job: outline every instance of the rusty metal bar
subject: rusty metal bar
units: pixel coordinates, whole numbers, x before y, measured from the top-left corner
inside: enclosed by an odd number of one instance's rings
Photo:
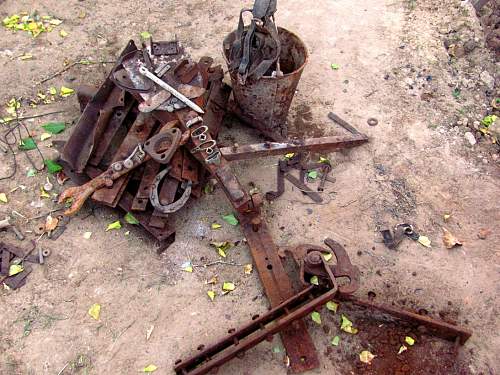
[[[436,336],[450,341],[454,341],[459,337],[459,343],[463,345],[468,340],[472,334],[472,332],[462,327],[451,324],[425,316],[384,304],[378,304],[374,302],[360,299],[351,295],[342,295],[337,299],[342,302],[349,302],[355,305],[367,308],[371,310],[377,310],[381,312],[413,324],[425,327],[429,333]]]
[[[334,136],[315,138],[310,138],[303,140],[296,140],[285,142],[268,142],[256,144],[238,146],[226,147],[221,148],[220,150],[225,159],[229,161],[251,159],[261,157],[283,155],[287,153],[297,153],[307,151],[320,152],[318,151],[331,152],[337,151],[345,149],[359,146],[369,141],[366,135],[358,134],[350,136]]]
[[[255,223],[242,223],[241,227],[247,241],[264,289],[272,307],[278,306],[284,301],[292,297],[295,293],[290,280],[284,268],[278,253],[278,249],[269,232],[265,222]],[[281,337],[290,361],[290,365],[293,372],[302,372],[313,369],[319,366],[319,359],[312,339],[303,320],[297,320],[294,325],[281,331]]]
[[[202,345],[198,347],[199,353],[184,361],[178,360],[175,365],[175,370],[177,374],[189,375],[202,375],[218,368],[223,364],[241,354],[277,333],[283,332],[294,323],[299,321],[319,307],[325,304],[335,296],[337,289],[333,289],[315,298],[312,294],[314,287],[310,286],[272,309],[268,312],[261,316],[253,316],[252,322],[237,330],[232,329],[228,331],[229,335],[217,343],[205,349]],[[302,361],[307,361],[307,357],[302,357]]]

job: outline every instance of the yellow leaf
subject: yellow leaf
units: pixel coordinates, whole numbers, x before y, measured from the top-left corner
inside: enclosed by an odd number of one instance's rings
[[[235,290],[235,286],[234,283],[230,282],[224,282],[222,288],[225,291],[233,291]]]
[[[181,269],[186,272],[192,273],[193,271],[193,267],[191,262],[190,261],[186,261],[188,262],[184,262],[181,266]]]
[[[361,362],[368,364],[371,364],[371,361],[376,357],[371,352],[364,350],[366,351],[362,351],[359,356]]]
[[[52,137],[53,136],[49,133],[42,133],[40,137],[40,140],[43,141]]]
[[[405,345],[401,345],[397,354],[399,355],[400,354],[408,349]]]
[[[443,216],[443,220],[446,222],[447,221],[451,218],[451,214],[444,214]]]
[[[48,22],[52,25],[53,25],[57,26],[59,25],[64,21],[57,19],[52,19]]]
[[[226,256],[226,254],[222,248],[218,248],[218,253],[220,256],[225,258]]]
[[[68,36],[69,34],[64,30],[60,30],[59,33],[60,36],[63,37],[63,38]]]
[[[100,304],[95,303],[89,308],[88,313],[93,319],[98,320],[99,320],[100,312],[101,308]]]
[[[4,203],[8,203],[8,199],[5,193],[0,193],[0,202]]]
[[[48,90],[51,95],[55,95],[57,94],[57,90],[56,88],[52,86],[53,87],[48,88],[50,89]]]
[[[319,281],[317,276],[312,276],[310,279],[310,283],[313,285],[319,285]]]
[[[219,277],[215,276],[213,277],[209,280],[206,281],[206,284],[216,284],[218,282],[218,278]]]
[[[431,241],[428,237],[424,236],[419,236],[418,241],[421,244],[426,247],[430,248],[431,246]]]
[[[342,314],[341,317],[341,330],[351,334],[357,334],[359,330],[353,327],[352,326],[353,323],[350,321],[346,315]]]
[[[405,339],[405,341],[408,345],[413,346],[415,342],[415,341],[412,337],[408,336],[406,336]]]
[[[292,153],[288,153],[284,155],[285,159],[290,159],[296,154]]]
[[[212,290],[208,291],[207,290],[207,294],[212,302],[213,300],[214,302],[215,295],[216,297],[216,292]]]
[[[92,235],[92,232],[85,232],[83,235],[84,239],[90,239]]]
[[[40,197],[43,198],[50,198],[50,196],[45,190],[43,187],[40,187]]]
[[[333,256],[331,253],[322,253],[324,260],[327,262],[331,260]]]
[[[28,60],[33,58],[33,55],[28,53],[26,53],[22,55],[18,58],[21,60]]]
[[[152,364],[151,364],[147,366],[142,370],[142,372],[147,373],[151,373],[157,370],[157,366],[156,366]]]
[[[21,265],[15,264],[11,265],[10,264],[9,271],[9,276],[13,276],[23,271],[24,269]]]
[[[120,229],[122,226],[120,221],[118,220],[109,224],[108,225],[105,231],[107,232],[108,231],[115,229]]]
[[[220,224],[216,223],[212,223],[211,226],[211,228],[215,230],[221,228],[222,226]]]
[[[124,234],[125,236],[129,236],[130,235],[130,231],[126,231]]]
[[[68,88],[64,86],[63,85],[60,89],[60,96],[63,97],[67,97],[73,94],[74,92],[74,90],[70,88]]]
[[[339,304],[335,302],[331,301],[328,301],[326,305],[327,309],[334,312],[335,313],[337,312]]]
[[[253,270],[253,268],[252,264],[248,264],[244,265],[244,273],[247,274],[251,274]]]

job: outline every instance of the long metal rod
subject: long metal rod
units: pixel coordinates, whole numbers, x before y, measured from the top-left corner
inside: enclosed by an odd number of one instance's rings
[[[165,82],[161,79],[156,76],[145,67],[146,66],[142,66],[138,69],[140,73],[154,82],[180,100],[185,104],[195,111],[201,114],[204,114],[204,111],[199,106],[179,92]]]
[[[281,143],[279,142],[268,142],[256,144],[227,147],[220,148],[223,157],[229,161],[251,159],[262,157],[271,156],[283,155],[287,153],[296,153],[306,151],[317,151],[332,152],[358,146],[368,142],[368,138],[362,134],[348,136],[334,136],[315,138],[310,138],[303,140],[295,140]]]

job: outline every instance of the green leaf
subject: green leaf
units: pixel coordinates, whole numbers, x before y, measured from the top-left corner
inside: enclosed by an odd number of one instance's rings
[[[49,133],[54,134],[58,134],[65,130],[65,123],[63,122],[49,122],[49,123],[42,125],[42,128]]]
[[[308,177],[312,179],[316,179],[318,176],[318,172],[314,170],[313,171],[309,171],[308,173]]]
[[[157,370],[158,367],[153,364],[151,364],[142,369],[142,372],[147,373],[151,373]]]
[[[138,225],[139,223],[139,221],[129,212],[127,212],[124,217],[124,220],[129,224],[134,225]]]
[[[456,88],[455,88],[452,93],[453,97],[456,99],[460,98],[461,93],[460,89]]]
[[[229,224],[234,226],[238,225],[239,222],[238,221],[234,215],[235,214],[230,214],[228,215],[222,216],[222,219],[228,223]]]
[[[485,116],[481,121],[481,122],[485,127],[489,127],[490,126],[496,121],[498,117],[495,115],[487,115],[489,116]]]
[[[74,90],[70,88],[64,87],[66,86],[61,86],[60,91],[60,96],[63,97],[67,97],[73,94],[74,92]]]
[[[333,337],[331,341],[331,344],[334,346],[338,346],[340,341],[340,337],[338,335],[334,337]]]
[[[322,321],[321,323],[321,318],[320,313],[319,313],[315,311],[311,314],[311,319],[316,323],[320,325],[321,325]]]
[[[415,341],[412,337],[408,336],[406,336],[405,339],[405,341],[408,345],[413,346],[415,342]]]
[[[310,283],[314,285],[319,285],[319,281],[317,276],[312,276],[310,279]]]
[[[116,229],[120,229],[122,226],[120,221],[118,220],[109,224],[108,225],[105,231],[107,232],[108,231]]]
[[[235,289],[235,284],[231,282],[224,282],[222,288],[225,291],[234,291]]]
[[[54,174],[62,170],[63,169],[61,165],[60,165],[54,161],[49,159],[45,159],[47,160],[44,160],[44,163],[47,168],[49,173]]]
[[[34,177],[37,173],[37,171],[35,169],[31,168],[27,171],[27,177]]]
[[[34,139],[30,137],[29,137],[22,139],[20,145],[19,144],[19,149],[26,151],[36,149],[36,143]]]
[[[141,38],[141,39],[146,40],[152,37],[152,34],[147,31],[144,31],[139,34]]]
[[[337,312],[339,304],[335,302],[331,301],[328,301],[326,305],[327,309],[334,312],[335,313]]]
[[[348,318],[348,317],[343,314],[341,316],[341,326],[340,328],[344,331],[348,333],[355,334],[358,332],[358,329],[352,327],[352,323]]]
[[[339,64],[333,63],[331,65],[331,69],[334,70],[338,70],[340,68]]]

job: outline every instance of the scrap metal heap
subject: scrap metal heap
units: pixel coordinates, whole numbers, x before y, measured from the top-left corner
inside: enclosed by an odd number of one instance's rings
[[[318,355],[302,318],[331,300],[340,300],[377,310],[426,328],[428,332],[463,344],[471,334],[462,328],[398,309],[358,299],[352,295],[359,287],[359,269],[352,265],[344,248],[333,240],[324,241],[329,248],[307,245],[278,250],[260,213],[262,198],[259,193],[250,195],[240,184],[230,168],[230,161],[294,152],[298,157],[280,165],[278,172],[279,191],[267,195],[271,200],[283,193],[283,178],[300,185],[303,180],[304,161],[302,154],[307,151],[335,151],[360,145],[368,141],[367,137],[351,128],[349,135],[226,147],[219,147],[217,139],[226,112],[231,89],[222,83],[223,73],[221,66],[212,66],[212,59],[205,57],[194,63],[177,41],[157,42],[150,41],[140,49],[131,41],[122,53],[119,60],[104,83],[95,93],[79,92],[82,114],[62,152],[64,170],[79,186],[70,188],[61,194],[60,201],[73,200],[65,215],[75,215],[89,196],[96,202],[132,212],[142,226],[166,248],[176,237],[171,215],[182,208],[189,199],[199,197],[208,175],[216,178],[236,211],[272,310],[261,316],[255,316],[250,323],[238,330],[231,329],[228,336],[210,347],[199,346],[197,354],[188,359],[176,362],[175,371],[179,374],[205,374],[274,334],[280,333],[293,372],[302,372],[319,366]],[[295,290],[283,264],[283,258],[289,256],[293,258],[299,270],[301,290]],[[294,168],[301,170],[301,181],[292,181],[289,172]],[[319,286],[307,282],[313,275],[319,278]],[[324,253],[332,253],[332,261],[326,262]],[[349,284],[339,284],[339,278],[348,278]],[[321,164],[325,177],[330,169]]]

